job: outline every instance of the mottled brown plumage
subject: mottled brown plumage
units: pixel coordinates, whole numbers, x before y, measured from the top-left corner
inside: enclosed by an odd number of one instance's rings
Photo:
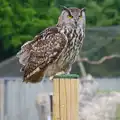
[[[65,8],[62,12],[59,18],[58,23],[56,26],[50,27],[46,29],[42,32],[34,37],[33,40],[26,42],[21,48],[17,55],[19,57],[19,61],[22,65],[23,66],[21,70],[22,71],[24,72],[24,80],[22,81],[35,83],[41,81],[44,76],[49,77],[53,76],[59,72],[63,71],[66,72],[71,68],[72,64],[75,62],[76,58],[78,55],[82,46],[83,41],[84,37],[85,25],[85,14],[84,9],[72,8]]]

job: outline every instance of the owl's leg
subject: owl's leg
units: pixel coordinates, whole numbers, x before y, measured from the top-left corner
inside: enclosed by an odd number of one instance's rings
[[[72,68],[71,64],[68,68],[69,69],[66,69],[65,73],[68,74],[70,74]]]
[[[42,81],[44,83],[49,81],[52,82],[52,81],[54,77],[55,76],[47,77],[49,76],[45,76]]]
[[[45,82],[47,81],[47,78],[44,74],[42,81]]]
[[[66,73],[63,71],[56,73],[56,75],[61,75]]]

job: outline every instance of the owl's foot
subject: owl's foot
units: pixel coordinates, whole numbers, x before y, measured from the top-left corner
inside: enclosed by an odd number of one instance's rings
[[[66,74],[70,74],[72,67],[71,66],[66,70]]]
[[[65,74],[65,72],[63,70],[62,72],[58,72],[55,76]],[[52,81],[54,78],[54,76],[49,77],[50,80]]]
[[[59,72],[55,75],[61,75],[66,73],[63,71]]]
[[[49,81],[52,81],[54,77],[55,76],[51,76],[49,79],[51,80]]]

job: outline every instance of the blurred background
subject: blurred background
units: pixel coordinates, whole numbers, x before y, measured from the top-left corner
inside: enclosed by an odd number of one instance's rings
[[[78,8],[85,7],[86,9],[86,18],[87,22],[86,31],[86,38],[84,42],[84,44],[81,55],[82,57],[86,57],[91,60],[98,60],[105,56],[108,56],[112,54],[119,54],[120,52],[120,31],[119,27],[120,21],[120,1],[118,0],[44,0],[0,0],[0,60],[1,62],[15,55],[19,50],[21,45],[27,41],[32,39],[33,37],[44,29],[49,26],[55,25],[57,22],[58,17],[60,14],[61,10],[60,5],[64,5],[68,7],[80,7]],[[103,63],[99,65],[93,65],[86,63],[88,62],[83,62],[84,65],[87,73],[91,73],[92,75],[102,77],[102,76],[106,76],[115,77],[120,75],[120,65],[119,58],[113,58],[115,59],[107,60]],[[78,71],[77,67],[73,70],[78,72]]]
[[[37,34],[47,27],[52,26],[56,24],[61,11],[60,4],[69,7],[79,7],[77,8],[86,7],[86,21],[87,19],[86,28],[86,35],[81,53],[78,62],[73,65],[72,73],[76,73],[82,76],[90,75],[94,76],[100,85],[100,89],[105,90],[111,90],[120,91],[120,0],[0,0],[0,83],[1,81],[0,88],[0,98],[1,106],[0,104],[1,112],[1,120],[13,120],[25,120],[29,119],[30,120],[35,117],[37,113],[35,111],[34,115],[30,114],[35,110],[33,103],[35,97],[39,92],[43,90],[43,87],[40,87],[40,84],[35,85],[29,84],[24,84],[20,82],[22,79],[22,73],[19,72],[20,66],[18,60],[15,56],[20,49],[21,45],[25,43],[26,41],[30,40]],[[52,91],[51,87],[46,87],[49,88],[45,91]],[[30,111],[29,106],[31,103],[31,111]],[[28,114],[26,111],[32,112]],[[22,118],[25,114],[26,118]],[[22,111],[23,116],[20,115]],[[49,86],[49,83],[45,83]],[[18,112],[18,108],[20,108]],[[13,109],[13,111],[10,110]]]

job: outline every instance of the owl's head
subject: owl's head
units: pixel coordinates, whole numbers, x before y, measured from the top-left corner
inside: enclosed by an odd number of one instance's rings
[[[85,8],[80,8],[82,9],[76,8],[71,8],[63,7],[63,10],[59,18],[58,23],[59,25],[63,25],[75,27],[81,27],[85,28],[86,19],[85,18]]]

